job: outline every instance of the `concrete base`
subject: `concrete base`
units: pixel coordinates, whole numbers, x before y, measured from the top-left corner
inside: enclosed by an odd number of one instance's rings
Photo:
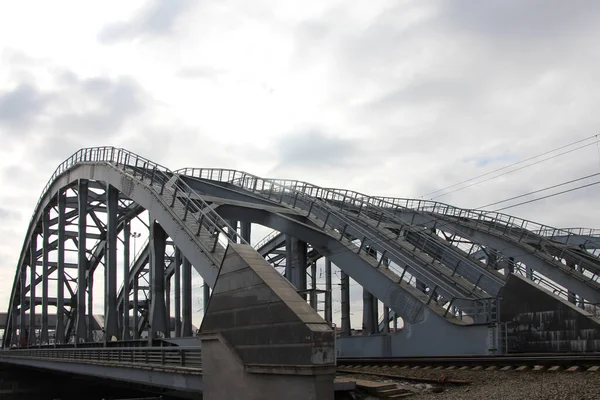
[[[296,368],[287,366],[245,366],[234,350],[223,338],[220,334],[207,334],[202,336],[204,400],[221,400],[242,398],[248,400],[278,400],[284,398],[288,400],[334,400],[334,385],[335,367]]]

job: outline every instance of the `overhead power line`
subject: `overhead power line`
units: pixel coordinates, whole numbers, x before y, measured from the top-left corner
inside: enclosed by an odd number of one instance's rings
[[[548,198],[567,193],[571,192],[595,185],[600,184],[600,180],[592,183],[580,186],[559,192],[548,195],[523,202],[512,205],[495,210],[493,211],[496,212],[511,208],[526,204],[532,203],[538,201]]]
[[[528,196],[559,187],[566,185],[593,177],[600,175],[600,173],[597,173],[589,175],[583,177],[564,182],[541,189],[527,193],[516,196],[492,203],[476,208],[481,209],[491,206],[503,203],[520,198]]]
[[[449,189],[456,187],[493,174],[524,163],[555,152],[575,145],[589,140],[593,138],[597,138],[597,135],[592,135],[590,136],[570,143],[554,149],[528,158],[494,170],[471,178],[462,181],[457,183],[425,194],[421,196],[421,198],[435,194],[443,191]]]

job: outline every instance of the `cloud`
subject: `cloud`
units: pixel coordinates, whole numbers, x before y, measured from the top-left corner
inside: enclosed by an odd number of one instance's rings
[[[177,73],[177,76],[181,78],[188,79],[214,79],[227,72],[221,69],[208,66],[192,66],[190,67],[181,68]]]
[[[115,22],[105,25],[98,34],[98,40],[104,44],[113,44],[119,42],[132,40],[143,37],[151,37],[160,36],[172,32],[176,23],[178,18],[185,12],[192,3],[190,0],[149,0],[137,11],[139,12],[127,21],[121,22]]]
[[[0,221],[5,222],[8,220],[12,220],[19,219],[20,215],[20,213],[16,211],[2,207],[0,205]]]
[[[279,168],[294,167],[299,167],[313,169],[318,169],[324,167],[341,167],[346,166],[352,161],[352,157],[358,153],[358,143],[352,140],[328,135],[317,129],[311,129],[305,131],[297,132],[287,135],[278,141],[276,148],[276,152],[279,158]]]
[[[4,126],[9,131],[15,130],[20,131],[26,130],[34,124],[36,120],[40,118],[48,105],[51,101],[51,96],[43,93],[30,83],[22,82],[12,89],[4,92],[0,92],[0,126]]]

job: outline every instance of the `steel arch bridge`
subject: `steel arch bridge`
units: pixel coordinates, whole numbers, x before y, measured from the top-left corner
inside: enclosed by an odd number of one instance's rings
[[[500,213],[461,209],[442,203],[412,199],[373,197],[348,190],[318,187],[305,182],[263,178],[236,170],[187,168],[174,171],[124,149],[109,147],[81,149],[58,167],[44,189],[31,219],[16,267],[2,343],[4,349],[50,345],[88,345],[145,339],[150,341],[192,337],[192,267],[205,280],[205,295],[209,295],[230,244],[249,244],[252,226],[261,225],[274,231],[254,246],[254,251],[282,273],[327,322],[332,323],[334,313],[332,264],[341,270],[341,325],[338,329],[337,352],[340,356],[495,354],[513,351],[600,351],[597,311],[600,300],[599,231],[579,229],[558,229]],[[363,323],[359,329],[352,329],[350,277],[362,287]],[[150,233],[139,252],[131,252],[131,227],[134,220],[142,220]],[[93,296],[94,277],[103,272],[104,290],[100,301]],[[316,284],[316,263],[325,263],[325,288]],[[100,321],[93,315],[97,307],[104,307]]]

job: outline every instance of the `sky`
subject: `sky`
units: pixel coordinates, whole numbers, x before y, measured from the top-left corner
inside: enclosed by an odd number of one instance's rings
[[[600,133],[598,123],[600,51],[598,45],[600,6],[599,1],[517,0],[466,1],[400,0],[345,1],[231,0],[29,1],[0,1],[0,285],[0,310],[6,305],[28,221],[44,185],[57,165],[81,147],[112,145],[125,148],[174,169],[188,166],[233,168],[268,177],[297,179],[328,187],[346,188],[374,195],[417,198],[462,181]],[[592,140],[582,149],[435,199],[462,207],[476,207],[600,172],[600,146]],[[600,227],[600,217],[593,211],[600,189],[593,187],[506,210],[518,216],[556,227]]]

